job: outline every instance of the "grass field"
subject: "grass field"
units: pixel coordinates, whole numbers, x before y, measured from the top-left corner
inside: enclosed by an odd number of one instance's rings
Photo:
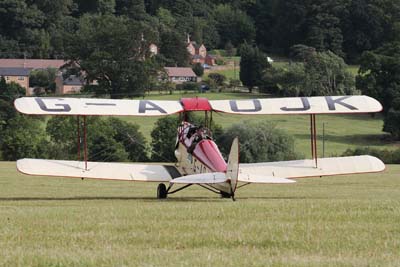
[[[239,59],[235,58],[235,70],[233,66],[229,68],[222,70],[211,70],[208,72],[214,72],[222,74],[226,77],[228,81],[232,79],[240,79],[240,57]],[[272,63],[273,68],[285,68],[289,65],[289,61],[277,61]],[[359,65],[348,65],[348,66],[347,70],[355,76],[358,75]],[[207,73],[205,76],[206,80],[207,78]]]
[[[358,146],[367,146],[371,147],[392,149],[398,146],[396,143],[386,141],[386,135],[382,132],[383,120],[379,115],[374,118],[369,115],[319,115],[317,119],[318,143],[318,153],[322,156],[323,148],[322,144],[323,124],[325,128],[325,156],[338,155],[342,153],[348,148],[354,148]],[[306,157],[310,156],[310,144],[309,117],[305,115],[297,116],[289,115],[291,116],[247,116],[231,115],[215,113],[212,120],[224,127],[228,127],[235,123],[242,121],[252,121],[256,123],[263,121],[271,121],[276,124],[277,128],[283,129],[295,137],[295,150]],[[181,94],[150,96],[146,98],[157,100],[177,100],[183,97],[194,97],[197,95],[201,97],[206,97],[211,100],[228,99],[260,98],[268,96],[264,95],[241,93],[207,93],[205,94]],[[132,117],[123,117],[128,121],[138,123],[142,132],[147,138],[147,140],[151,140],[150,133],[159,117],[148,117],[144,118]]]
[[[14,162],[0,162],[0,266],[400,266],[400,165],[390,165],[384,173],[353,176],[341,176],[299,180],[296,184],[282,185],[249,186],[238,190],[236,203],[219,197],[198,187],[192,187],[161,201],[154,199],[156,184],[97,181],[74,179],[31,177],[16,173]]]

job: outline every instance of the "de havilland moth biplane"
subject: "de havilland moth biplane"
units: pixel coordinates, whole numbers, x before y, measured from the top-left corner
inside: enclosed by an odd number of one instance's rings
[[[157,197],[161,199],[192,185],[198,185],[219,194],[223,197],[230,197],[234,200],[236,190],[245,185],[253,183],[294,183],[293,178],[316,177],[347,174],[357,174],[383,171],[385,167],[382,161],[369,155],[344,157],[318,158],[316,136],[316,114],[340,114],[381,112],[382,107],[379,102],[369,96],[325,96],[319,97],[279,98],[239,100],[209,100],[205,98],[183,98],[179,101],[124,100],[81,98],[53,98],[23,97],[15,100],[15,108],[21,113],[33,115],[68,115],[77,117],[77,128],[78,140],[83,139],[84,160],[71,161],[40,159],[21,159],[17,161],[17,168],[20,172],[31,175],[41,175],[84,178],[153,182],[158,182]],[[208,128],[212,112],[253,115],[302,114],[310,116],[310,135],[312,159],[244,164],[239,163],[239,146],[238,137],[233,140],[228,160],[224,159],[214,141]],[[96,162],[88,161],[86,135],[86,116],[161,116],[181,113],[182,122],[178,128],[175,152],[177,162],[171,165],[159,164]],[[198,127],[186,121],[186,114],[193,111],[203,111],[205,115],[205,127]],[[80,134],[80,118],[82,118],[84,132]],[[182,184],[179,188],[173,189],[174,184]],[[168,189],[165,184],[169,184]]]

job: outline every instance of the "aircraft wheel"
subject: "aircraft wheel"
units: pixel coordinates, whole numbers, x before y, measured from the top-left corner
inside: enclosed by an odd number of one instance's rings
[[[220,190],[221,198],[231,198],[231,195],[228,193],[221,191]]]
[[[160,183],[157,188],[157,198],[159,199],[163,199],[167,198],[167,189],[165,185],[166,184]]]

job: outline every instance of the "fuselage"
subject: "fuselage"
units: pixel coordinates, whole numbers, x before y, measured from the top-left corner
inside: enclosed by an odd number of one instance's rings
[[[175,155],[177,159],[177,167],[182,175],[187,175],[203,173],[218,172],[226,172],[227,164],[217,146],[211,137],[208,129],[197,127],[187,122],[183,122],[178,129],[177,143],[176,144]],[[229,184],[218,184],[213,186],[221,191],[230,192]]]

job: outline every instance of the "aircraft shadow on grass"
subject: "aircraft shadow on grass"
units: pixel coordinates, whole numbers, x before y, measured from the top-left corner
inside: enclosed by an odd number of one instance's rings
[[[101,196],[95,197],[91,197],[80,196],[76,197],[0,197],[0,202],[7,201],[85,201],[108,200],[141,200],[147,202],[184,202],[205,202],[218,201],[223,198],[217,197],[181,197],[171,198],[160,200],[153,197],[119,197],[107,196],[103,197]],[[258,199],[263,200],[289,200],[312,199],[325,199],[318,197],[305,197],[301,196],[285,197],[278,197],[270,196],[266,197],[262,196],[251,196],[249,197],[246,196],[237,198],[237,200],[253,200]]]

